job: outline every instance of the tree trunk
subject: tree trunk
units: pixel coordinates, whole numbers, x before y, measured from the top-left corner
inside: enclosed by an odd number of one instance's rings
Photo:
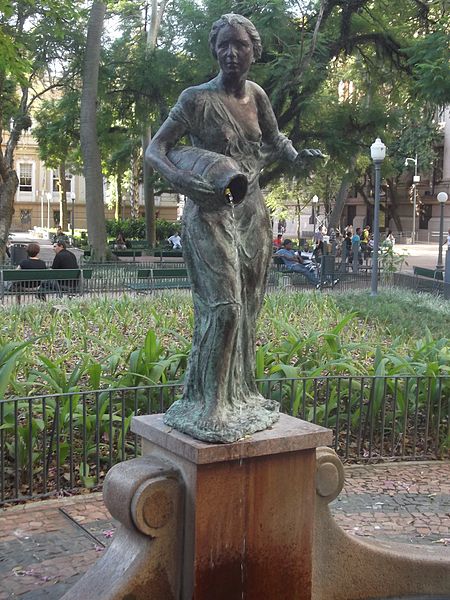
[[[148,124],[144,124],[142,137],[143,165],[143,189],[145,212],[146,238],[149,246],[154,247],[156,243],[156,217],[154,197],[154,187],[152,181],[153,169],[145,159],[146,150],[151,140],[152,131]],[[165,9],[168,0],[161,0],[158,4],[158,0],[151,0],[152,8],[150,25],[147,36],[147,48],[150,54],[156,48],[157,38],[160,28],[161,22]]]
[[[115,221],[123,220],[123,189],[122,185],[123,177],[123,171],[119,170],[116,176],[116,192],[115,215]]]
[[[351,157],[349,167],[342,179],[341,184],[336,199],[336,201],[329,220],[329,227],[335,229],[339,227],[340,222],[350,186],[352,182],[354,169],[356,162],[356,155]]]
[[[132,155],[131,162],[131,170],[130,193],[130,200],[131,218],[136,220],[139,216],[139,156]]]
[[[27,129],[31,125],[31,121],[28,115],[28,87],[22,86],[22,94],[17,114],[14,119],[14,123],[5,148],[1,144],[3,136],[2,125],[2,119],[3,115],[0,115],[0,260],[2,261],[4,257],[7,242],[14,212],[14,203],[15,197],[19,183],[17,174],[14,168],[14,154],[23,129]],[[0,69],[0,97],[2,93],[6,76],[4,71]]]
[[[60,203],[60,224],[63,230],[63,231],[67,231],[69,227],[68,218],[67,195],[66,188],[66,167],[65,162],[61,162],[59,169],[59,181]]]
[[[0,263],[4,260],[5,251],[14,211],[14,199],[18,187],[19,181],[16,173],[13,169],[9,169],[5,175],[0,178]]]
[[[106,229],[106,224],[104,208],[103,181],[100,150],[98,143],[96,109],[101,46],[101,38],[106,6],[103,2],[93,1],[89,18],[83,72],[83,86],[81,100],[80,136],[86,191],[86,212],[89,243],[93,260],[103,261],[107,258]]]
[[[156,221],[155,212],[154,189],[152,182],[153,169],[145,158],[145,152],[151,140],[151,128],[149,127],[142,137],[143,165],[143,190],[144,194],[145,216],[146,239],[149,246],[154,247],[156,243]]]

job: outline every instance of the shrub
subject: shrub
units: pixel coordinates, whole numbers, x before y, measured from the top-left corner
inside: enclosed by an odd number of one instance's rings
[[[111,220],[106,220],[107,233],[108,237],[116,238],[119,232],[122,231],[126,239],[142,240],[146,239],[145,222],[144,218],[139,218],[137,219]],[[165,240],[176,231],[179,232],[181,228],[181,222],[172,222],[162,219],[157,219],[156,224],[156,235],[157,243],[164,243]]]

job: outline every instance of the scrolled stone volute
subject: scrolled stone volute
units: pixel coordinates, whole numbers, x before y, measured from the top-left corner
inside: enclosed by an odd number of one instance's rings
[[[335,451],[327,447],[319,447],[316,451],[316,492],[319,497],[328,503],[334,500],[341,493],[344,483],[345,477],[342,463]]]
[[[104,483],[103,493],[105,504],[112,516],[128,528],[137,530],[147,536],[156,537],[159,529],[167,523],[173,514],[174,508],[174,501],[178,487],[182,484],[178,471],[166,463],[152,457],[142,457],[117,464],[108,473]]]

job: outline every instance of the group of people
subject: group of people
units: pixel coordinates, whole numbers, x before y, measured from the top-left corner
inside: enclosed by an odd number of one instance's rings
[[[274,255],[280,259],[288,270],[294,272],[302,274],[306,279],[318,289],[319,289],[324,285],[329,284],[333,287],[340,281],[330,276],[330,281],[323,278],[321,279],[318,274],[318,263],[315,261],[314,252],[311,258],[302,256],[301,251],[293,251],[293,242],[289,239],[285,239],[277,250]]]
[[[275,256],[280,258],[287,269],[300,273],[319,289],[321,287],[317,272],[317,262],[324,253],[324,243],[330,243],[336,256],[341,256],[344,261],[352,262],[354,249],[358,247],[358,260],[361,265],[363,260],[369,258],[373,251],[373,237],[369,224],[363,228],[359,227],[354,230],[352,224],[344,228],[343,236],[338,228],[328,230],[321,224],[314,233],[313,240],[313,249],[311,258],[302,257],[301,252],[293,250],[292,240],[288,239],[283,240],[283,234],[279,233],[272,243]],[[389,229],[382,244],[388,247],[393,247],[395,243],[395,237]]]
[[[50,269],[78,269],[78,263],[75,255],[67,249],[67,245],[64,240],[59,239],[53,243],[53,248],[55,255]],[[27,257],[18,264],[17,269],[26,270],[46,269],[47,265],[39,256],[41,248],[38,242],[30,242],[26,248]],[[45,291],[57,291],[61,288],[59,283],[56,279],[43,282],[33,281],[28,282],[12,283],[20,292],[23,288],[39,288],[39,292],[38,297],[44,301],[46,298]],[[18,299],[20,302],[20,295]]]

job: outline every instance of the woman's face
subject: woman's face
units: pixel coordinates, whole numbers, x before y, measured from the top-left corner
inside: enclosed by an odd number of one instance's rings
[[[254,58],[253,48],[253,44],[249,36],[243,27],[238,25],[227,25],[219,31],[216,42],[215,50],[221,71],[226,75],[239,75],[246,74],[249,70]]]

